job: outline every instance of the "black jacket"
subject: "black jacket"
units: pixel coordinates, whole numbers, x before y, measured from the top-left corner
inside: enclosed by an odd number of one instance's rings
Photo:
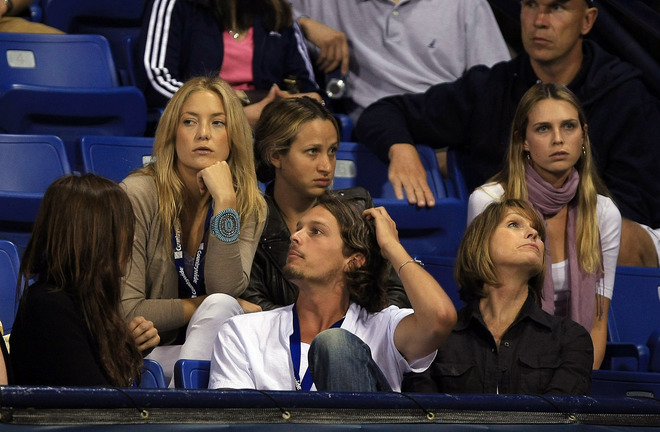
[[[538,80],[531,66],[529,55],[522,53],[514,59],[490,67],[474,66],[455,82],[434,85],[425,93],[402,95],[384,98],[367,108],[356,125],[357,137],[386,160],[389,147],[395,143],[414,143],[455,149],[464,154],[464,175],[470,191],[484,183],[502,168],[509,142],[510,130],[517,105],[523,94]],[[657,177],[660,172],[660,101],[651,95],[643,83],[639,70],[608,53],[593,42],[584,40],[584,58],[582,69],[568,87],[576,94],[584,108],[588,119],[588,130],[598,170],[624,217],[656,228],[660,227],[660,182]]]
[[[528,296],[515,321],[504,333],[498,348],[494,339],[484,322],[478,306],[478,300],[460,310],[457,323],[447,340],[440,348],[433,363],[424,373],[410,374],[404,379],[403,391],[417,392],[465,393],[534,394],[583,395],[589,394],[593,361],[593,347],[590,335],[583,327],[566,317],[553,316],[545,312]]]
[[[264,311],[292,304],[296,301],[298,294],[298,287],[284,278],[282,272],[288,252],[291,234],[272,196],[273,192],[273,182],[267,186],[265,197],[268,207],[268,218],[255,254],[252,266],[249,285],[241,296],[241,298],[260,305]],[[411,307],[398,275],[393,269],[387,284],[387,290],[390,304],[402,307]],[[359,202],[363,208],[373,207],[373,201],[368,191],[360,187],[345,189],[335,191],[350,200]]]
[[[139,80],[143,84],[149,106],[164,107],[171,96],[186,80],[199,75],[218,74],[223,63],[224,54],[223,31],[210,3],[204,0],[152,0],[152,6],[147,9],[138,47],[142,75]],[[254,22],[254,39],[253,74],[255,89],[268,91],[274,83],[286,90],[285,79],[294,75],[297,79],[300,92],[318,91],[312,64],[305,47],[303,36],[297,24],[277,32],[265,30],[261,17],[257,16]],[[149,67],[143,68],[147,58]]]

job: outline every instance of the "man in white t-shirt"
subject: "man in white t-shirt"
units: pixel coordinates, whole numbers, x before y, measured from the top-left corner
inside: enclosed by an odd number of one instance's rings
[[[274,390],[371,391],[400,391],[402,376],[409,371],[424,371],[434,359],[437,349],[446,339],[456,321],[456,312],[451,300],[431,275],[423,269],[421,262],[411,258],[399,241],[394,222],[382,207],[362,211],[329,191],[321,197],[317,205],[300,220],[293,235],[285,269],[286,276],[299,286],[299,295],[295,304],[270,311],[232,317],[223,324],[215,341],[212,355],[209,388],[224,388]],[[383,282],[389,271],[389,265],[395,265],[413,309],[400,309],[395,306],[386,307],[388,302]]]

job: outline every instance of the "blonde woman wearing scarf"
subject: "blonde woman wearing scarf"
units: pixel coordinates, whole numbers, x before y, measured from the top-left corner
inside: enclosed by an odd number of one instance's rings
[[[524,94],[518,106],[513,122],[507,164],[488,183],[476,189],[470,196],[468,210],[468,223],[491,202],[511,198],[528,200],[542,216],[547,227],[546,258],[547,269],[543,290],[542,308],[548,313],[567,316],[583,326],[590,332],[594,348],[594,369],[599,368],[603,360],[607,338],[607,316],[612,295],[621,234],[621,215],[596,171],[592,158],[585,114],[576,97],[569,89],[562,85],[537,83]]]

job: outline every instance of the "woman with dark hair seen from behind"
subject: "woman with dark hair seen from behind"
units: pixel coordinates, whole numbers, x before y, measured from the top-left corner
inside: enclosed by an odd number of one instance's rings
[[[446,342],[441,346],[431,367],[423,373],[405,377],[403,390],[413,392],[584,395],[590,391],[593,347],[588,333],[584,328],[566,317],[550,315],[540,308],[545,272],[545,257],[544,250],[545,228],[542,220],[531,205],[521,200],[510,199],[489,205],[467,228],[458,251],[455,268],[455,278],[460,288],[459,293],[466,306],[459,311],[457,323]]]
[[[476,189],[469,198],[468,222],[486,206],[495,200],[511,198],[527,200],[541,213],[547,228],[546,250],[549,256],[543,292],[543,310],[551,314],[567,316],[583,326],[590,332],[594,347],[594,369],[598,369],[604,357],[607,338],[607,324],[609,307],[612,296],[621,235],[621,214],[611,199],[597,172],[593,161],[585,114],[574,94],[564,85],[539,83],[530,88],[522,97],[514,117],[507,163],[488,183]]]
[[[255,161],[258,180],[267,184],[265,198],[269,208],[268,219],[256,252],[248,287],[242,297],[268,310],[294,303],[298,294],[298,287],[282,275],[289,248],[291,235],[296,232],[296,224],[307,211],[316,205],[318,198],[332,186],[336,162],[336,153],[339,146],[339,131],[337,123],[332,114],[317,101],[306,97],[279,100],[266,107],[255,129]],[[390,303],[402,307],[411,307],[397,274],[393,270],[386,284]],[[334,191],[363,209],[373,207],[373,202],[368,191],[360,187]]]
[[[139,314],[153,321],[162,338],[161,344],[148,357],[160,363],[167,378],[172,377],[174,364],[179,358],[209,360],[217,328],[227,317],[260,309],[248,302],[234,299],[245,291],[255,251],[265,221],[265,204],[258,187],[254,169],[252,133],[240,103],[232,88],[218,77],[198,77],[190,80],[180,88],[167,105],[159,122],[153,145],[154,162],[128,176],[120,184],[128,192],[136,217],[135,241],[130,269],[123,283],[122,306],[127,320]]]
[[[255,124],[263,108],[276,99],[306,95],[322,100],[302,33],[293,17],[291,6],[287,0],[153,0],[145,16],[141,38],[143,64],[147,82],[146,96],[150,106],[162,107],[187,80],[195,76],[218,76],[229,83],[241,97],[245,107],[245,112],[251,125]]]
[[[66,176],[55,181],[46,191],[20,266],[19,281],[23,280],[23,294],[10,338],[11,357],[17,385],[129,386],[138,379],[142,361],[141,352],[158,345],[159,337],[152,324],[139,317],[126,324],[121,313],[121,279],[130,262],[133,242],[134,218],[131,204],[125,192],[113,181],[91,174],[82,177]]]

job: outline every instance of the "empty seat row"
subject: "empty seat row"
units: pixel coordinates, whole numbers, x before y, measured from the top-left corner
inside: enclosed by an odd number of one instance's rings
[[[3,114],[0,118],[0,133],[23,134],[43,134],[58,135],[65,144],[71,168],[78,169],[81,162],[74,151],[76,140],[85,135],[108,135],[143,136],[147,127],[147,108],[143,94],[137,87],[120,86],[108,41],[100,35],[61,35],[0,33],[0,110]]]

